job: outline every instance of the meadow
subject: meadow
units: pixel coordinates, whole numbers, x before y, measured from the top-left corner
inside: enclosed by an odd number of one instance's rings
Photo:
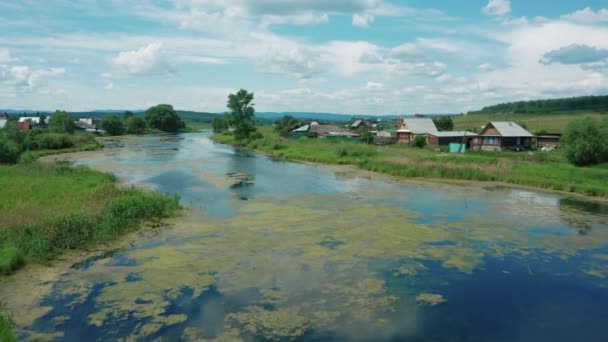
[[[492,121],[513,121],[524,125],[530,131],[534,133],[542,132],[559,133],[571,122],[577,120],[588,117],[595,119],[599,119],[608,118],[608,113],[604,113],[587,111],[581,111],[571,112],[566,111],[548,114],[500,114],[478,113],[466,115],[453,116],[454,130],[464,130],[479,131],[481,127]]]
[[[478,181],[493,181],[575,193],[589,196],[608,197],[608,184],[605,180],[608,176],[608,166],[604,164],[593,167],[575,167],[567,162],[561,151],[507,152],[469,152],[465,154],[450,154],[434,147],[418,148],[401,145],[381,146],[369,145],[356,142],[339,142],[322,139],[303,138],[298,140],[280,138],[269,126],[257,127],[264,137],[244,143],[237,142],[231,134],[215,134],[213,140],[224,143],[238,145],[257,150],[272,156],[295,160],[333,164],[345,164],[354,165],[367,170],[408,178],[443,179]]]

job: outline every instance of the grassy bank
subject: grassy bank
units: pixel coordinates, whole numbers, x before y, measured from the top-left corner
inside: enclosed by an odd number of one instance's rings
[[[133,188],[120,188],[116,186],[116,180],[114,176],[85,168],[60,165],[44,164],[35,162],[25,165],[0,166],[0,186],[3,190],[3,195],[0,200],[0,273],[5,274],[13,271],[27,261],[45,262],[65,250],[79,248],[92,243],[101,243],[110,241],[125,233],[136,229],[144,219],[155,219],[167,217],[179,207],[177,198]]]
[[[272,155],[289,159],[334,164],[345,164],[356,165],[363,169],[403,177],[411,177],[502,182],[601,197],[608,197],[608,183],[604,181],[608,176],[608,169],[605,164],[590,168],[574,167],[567,162],[560,151],[524,153],[510,152],[493,153],[489,152],[472,152],[462,155],[447,154],[431,148],[421,149],[401,145],[381,146],[366,145],[354,142],[335,142],[322,139],[310,139],[306,138],[299,140],[282,139],[268,127],[259,127],[264,137],[240,145]],[[232,135],[220,134],[213,137],[217,142],[239,145]]]

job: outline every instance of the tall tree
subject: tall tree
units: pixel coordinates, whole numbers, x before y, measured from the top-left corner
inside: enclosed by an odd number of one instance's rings
[[[235,94],[230,94],[228,97],[227,106],[230,110],[230,122],[234,129],[234,134],[236,139],[239,140],[249,139],[256,130],[255,123],[255,112],[254,105],[252,102],[254,98],[254,94],[250,93],[243,89],[241,89]]]
[[[57,111],[50,117],[50,127],[51,131],[61,133],[73,133],[75,128],[74,119],[70,114],[64,111]]]
[[[176,112],[171,105],[167,104],[160,104],[150,108],[146,110],[144,115],[146,122],[150,128],[158,129],[166,132],[170,132],[174,133],[185,127],[184,123]]]

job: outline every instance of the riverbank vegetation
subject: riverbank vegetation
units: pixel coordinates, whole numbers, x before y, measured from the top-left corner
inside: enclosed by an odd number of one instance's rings
[[[561,150],[545,152],[538,151],[529,153],[513,152],[467,152],[467,154],[449,154],[431,147],[419,148],[401,145],[381,146],[368,145],[355,142],[338,142],[325,139],[303,138],[298,140],[281,138],[270,126],[257,127],[262,137],[258,139],[238,140],[231,133],[217,134],[212,137],[216,141],[257,150],[273,156],[296,160],[334,164],[347,164],[354,165],[366,170],[374,171],[401,177],[413,177],[481,181],[494,181],[570,192],[592,196],[608,197],[608,183],[604,181],[608,176],[608,168],[603,164],[593,167],[576,167],[570,164]]]
[[[3,195],[0,199],[0,258],[0,273],[5,274],[10,273],[26,262],[46,262],[66,250],[80,248],[93,243],[103,243],[114,240],[119,236],[136,228],[145,220],[155,220],[169,216],[179,207],[178,199],[172,196],[148,192],[138,188],[123,188],[116,186],[116,178],[112,175],[91,170],[85,167],[75,167],[34,162],[26,165],[20,164],[0,167],[0,186],[3,190]]]

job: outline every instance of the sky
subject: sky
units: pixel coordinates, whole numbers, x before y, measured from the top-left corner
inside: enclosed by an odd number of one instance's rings
[[[243,88],[254,93],[257,111],[289,111],[358,114],[460,113],[503,102],[534,99],[608,94],[608,0],[270,0],[0,0],[0,108],[44,110],[144,109],[159,103],[168,103],[179,109],[216,112],[225,112],[227,95]]]

